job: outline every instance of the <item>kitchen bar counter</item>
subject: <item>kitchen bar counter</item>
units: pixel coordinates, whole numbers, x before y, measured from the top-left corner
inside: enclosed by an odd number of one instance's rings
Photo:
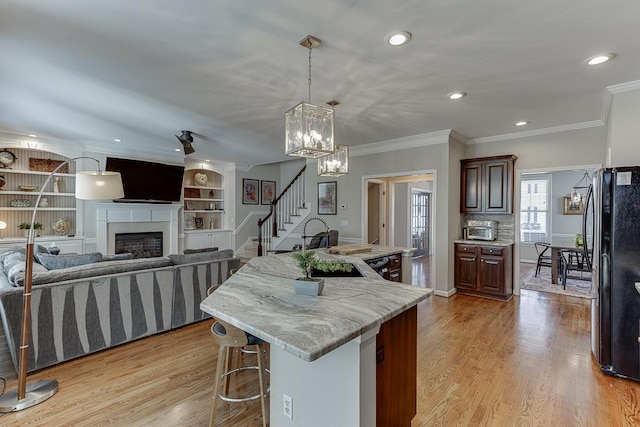
[[[409,426],[415,413],[416,317],[415,304],[431,296],[432,290],[384,280],[366,264],[365,260],[399,251],[377,248],[377,252],[348,255],[334,255],[318,251],[318,258],[346,260],[353,263],[365,276],[360,278],[326,278],[322,296],[313,297],[293,294],[292,281],[302,274],[289,253],[253,258],[200,304],[202,310],[270,343],[270,426],[304,427],[349,426],[371,427],[384,424],[395,418],[396,424]],[[395,372],[403,372],[408,366],[414,370],[399,386],[394,381],[392,387],[399,387],[390,398],[385,397],[385,405],[376,405],[376,398],[381,394],[376,384],[386,390],[388,378],[380,376],[380,369],[393,371],[395,365]],[[285,417],[282,410],[285,395],[292,397],[293,419]],[[381,328],[392,334],[386,346],[377,347],[376,338]],[[403,407],[401,416],[397,415],[397,407]]]
[[[316,297],[294,295],[292,287],[292,280],[301,276],[301,272],[290,254],[284,254],[253,258],[217,290],[200,304],[202,310],[306,361],[312,361],[405,311],[433,294],[432,290],[391,283],[383,279],[362,260],[394,253],[384,250],[380,253],[362,253],[345,256],[319,252],[317,258],[322,259],[337,259],[351,262],[366,276],[361,278],[346,277],[340,278],[326,278],[322,296]]]
[[[454,243],[465,244],[481,245],[485,246],[489,246],[508,247],[514,244],[514,240],[496,240],[492,241],[476,240],[462,239],[454,240]]]

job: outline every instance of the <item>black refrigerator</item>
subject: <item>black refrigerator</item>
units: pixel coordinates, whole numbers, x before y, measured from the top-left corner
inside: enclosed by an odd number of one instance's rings
[[[586,239],[592,247],[585,246],[591,256],[593,285],[592,314],[592,351],[602,371],[608,374],[640,381],[640,167],[621,167],[601,170],[595,173],[592,187],[587,196],[583,226]]]

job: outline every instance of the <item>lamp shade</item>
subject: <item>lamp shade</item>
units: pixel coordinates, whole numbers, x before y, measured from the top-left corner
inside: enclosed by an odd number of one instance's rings
[[[285,117],[286,151],[286,155],[310,158],[317,158],[334,152],[334,110],[331,108],[320,106],[305,102],[302,102],[297,105],[286,112]]]
[[[108,171],[81,171],[76,173],[76,183],[75,198],[85,200],[101,200],[118,199],[124,197],[124,192],[120,173]]]
[[[326,156],[322,157],[318,159],[318,175],[321,176],[335,176],[333,177],[342,176],[348,174],[349,168],[348,162],[349,158],[349,145],[335,145],[335,152]]]

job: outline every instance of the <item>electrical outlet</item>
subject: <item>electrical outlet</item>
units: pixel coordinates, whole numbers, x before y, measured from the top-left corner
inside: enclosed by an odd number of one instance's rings
[[[291,420],[293,420],[293,398],[285,394],[283,394],[283,412],[284,416]]]
[[[348,224],[348,220],[341,220],[341,226],[346,227],[347,227],[349,223]]]

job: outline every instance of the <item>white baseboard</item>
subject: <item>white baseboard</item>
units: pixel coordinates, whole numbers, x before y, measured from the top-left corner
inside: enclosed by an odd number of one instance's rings
[[[452,296],[456,293],[457,293],[457,290],[458,289],[454,288],[448,291],[435,290],[434,293],[434,295],[448,298]]]

